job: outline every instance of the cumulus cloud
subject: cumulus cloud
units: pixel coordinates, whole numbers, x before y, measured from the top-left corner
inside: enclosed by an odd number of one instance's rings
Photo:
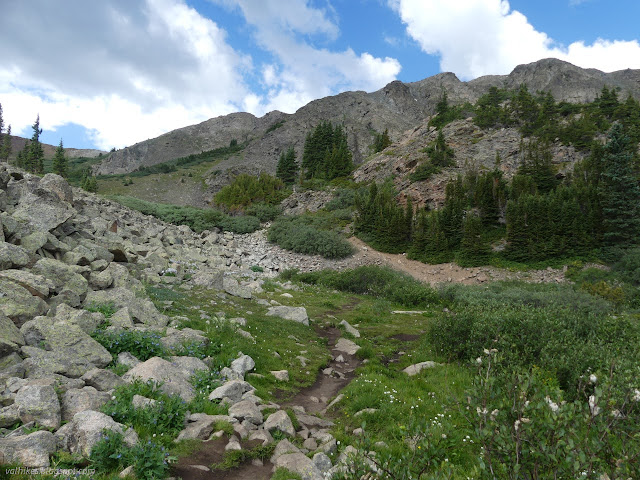
[[[555,57],[585,68],[595,68],[605,71],[611,71],[628,68],[640,68],[640,44],[637,40],[629,41],[614,41],[599,39],[591,46],[578,41],[566,47],[557,44],[546,33],[536,30],[522,13],[512,10],[507,0],[460,0],[445,2],[438,0],[389,0],[390,6],[395,9],[406,26],[408,35],[418,42],[426,53],[440,56],[442,71],[452,71],[465,80],[483,75],[508,73],[519,64],[528,63],[544,58]]]
[[[225,30],[178,0],[162,0],[91,2],[76,0],[57,2],[35,0],[31,2],[10,2],[3,6],[0,27],[5,41],[0,43],[0,102],[3,106],[5,120],[13,125],[13,131],[31,134],[28,128],[39,111],[44,129],[54,129],[67,123],[76,123],[88,129],[99,148],[119,147],[156,136],[169,130],[238,110],[249,93],[241,73],[250,67],[250,59],[228,46]]]
[[[349,48],[342,51],[332,51],[325,46],[317,47],[314,43],[325,44],[336,39],[340,30],[332,17],[332,12],[310,6],[308,0],[288,0],[284,9],[282,0],[211,0],[216,3],[240,10],[245,19],[255,30],[255,37],[260,46],[274,55],[277,61],[262,68],[263,83],[267,91],[266,97],[259,107],[262,113],[273,109],[291,112],[314,99],[346,90],[375,90],[394,80],[400,71],[401,65],[395,58],[378,58],[366,52],[358,54]]]

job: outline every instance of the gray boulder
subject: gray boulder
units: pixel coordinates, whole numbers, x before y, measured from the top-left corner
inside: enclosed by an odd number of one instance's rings
[[[215,289],[219,290],[223,289],[223,272],[220,270],[208,270],[200,270],[192,277],[191,281],[194,285],[201,286],[208,289]]]
[[[10,269],[8,270],[0,271],[0,277],[14,282],[26,289],[33,295],[45,299],[49,296],[50,291],[54,289],[54,284],[43,276],[41,275],[37,275],[25,270]]]
[[[340,323],[341,326],[343,326],[346,332],[352,335],[356,338],[360,338],[360,333],[356,328],[349,324],[346,320],[342,320]]]
[[[22,346],[21,353],[27,358],[22,362],[27,376],[37,378],[59,374],[72,378],[78,378],[91,369],[95,368],[95,365],[88,362],[84,359],[79,357],[70,357],[63,352],[49,351],[40,348],[29,346]]]
[[[131,382],[136,378],[146,381],[151,380],[158,383],[162,382],[161,390],[166,393],[172,395],[178,395],[186,402],[191,401],[195,395],[194,389],[189,380],[189,375],[185,373],[182,369],[165,360],[158,357],[153,357],[150,359],[137,365],[127,372],[123,377],[124,381]]]
[[[64,355],[71,361],[78,363],[83,362],[90,363],[100,368],[104,367],[112,361],[112,356],[105,348],[81,329],[78,325],[52,320],[47,317],[39,317],[26,323],[22,326],[21,331],[25,338],[26,343],[31,346],[44,344],[47,350]]]
[[[4,357],[20,350],[20,349],[25,343],[24,337],[20,331],[11,320],[7,317],[0,315],[0,358]]]
[[[354,355],[361,348],[352,341],[344,338],[340,338],[333,349],[350,355]]]
[[[223,281],[223,285],[224,291],[230,295],[246,299],[251,299],[252,297],[251,289],[245,286],[241,286],[236,279],[229,277],[224,277]]]
[[[291,420],[288,414],[284,410],[280,410],[268,416],[264,424],[264,429],[270,432],[277,430],[286,434],[292,437],[295,436],[295,429]]]
[[[25,221],[32,225],[36,230],[45,232],[53,230],[74,216],[76,212],[68,203],[60,199],[57,194],[43,188],[29,188],[24,191],[20,198],[19,204],[12,216],[19,221]]]
[[[229,398],[232,402],[236,402],[240,401],[244,393],[254,390],[254,388],[247,382],[240,380],[232,380],[213,390],[209,396],[209,400],[213,401],[216,400],[220,400],[224,398]]]
[[[263,416],[259,408],[252,402],[248,400],[243,400],[230,406],[228,414],[232,417],[238,419],[239,421],[246,420],[255,425],[260,425],[264,422]]]
[[[288,453],[279,456],[274,463],[274,468],[284,468],[301,476],[302,480],[324,480],[324,476],[316,466],[311,459],[302,453]]]
[[[56,445],[56,440],[53,434],[47,431],[39,431],[26,435],[0,438],[0,464],[18,464],[26,467],[37,468],[50,467],[50,462],[49,456],[57,450]],[[3,470],[4,472],[5,467],[1,466]]]
[[[113,304],[117,310],[127,307],[130,315],[136,322],[151,326],[159,326],[163,327],[167,325],[169,319],[164,315],[160,314],[151,301],[144,298],[137,298],[134,292],[122,287],[119,287],[108,290],[94,291],[88,293],[84,301],[85,306]]]
[[[48,173],[40,180],[39,187],[54,193],[60,200],[69,203],[73,203],[73,195],[72,188],[64,178],[56,174]]]
[[[34,421],[43,426],[51,428],[58,428],[61,423],[61,408],[56,391],[51,385],[24,385],[17,393],[14,402],[18,406],[20,419],[24,423]]]
[[[89,334],[93,333],[105,320],[104,315],[98,312],[91,312],[81,309],[75,309],[66,304],[62,303],[56,307],[55,314],[55,318],[56,322],[60,322],[71,325],[76,325],[86,333]]]
[[[93,387],[89,386],[81,389],[68,389],[62,396],[61,409],[63,421],[69,421],[73,420],[75,414],[87,410],[99,411],[110,399],[111,395],[105,392],[99,392]]]
[[[269,316],[275,316],[300,323],[309,326],[309,318],[306,309],[303,307],[275,306],[270,308],[269,308],[266,315]]]
[[[25,267],[29,262],[29,255],[23,248],[3,241],[0,241],[0,270],[5,270],[14,267]]]
[[[246,355],[241,355],[240,357],[232,361],[230,368],[242,378],[244,378],[245,374],[250,371],[255,367],[255,362],[250,356]]]
[[[68,289],[82,299],[86,295],[88,288],[88,282],[81,274],[90,269],[87,267],[81,267],[73,265],[68,265],[58,260],[47,258],[41,258],[33,267],[33,272],[43,276],[50,280],[55,286],[54,291],[58,293]]]
[[[180,356],[173,356],[168,358],[172,364],[180,369],[185,375],[190,376],[194,375],[196,372],[204,370],[208,371],[209,367],[203,361],[196,357]]]
[[[408,366],[402,371],[409,376],[414,376],[418,374],[425,369],[430,369],[435,367],[439,365],[438,363],[431,361],[422,362]]]
[[[95,368],[86,372],[81,378],[87,385],[93,387],[100,392],[111,390],[121,385],[125,384],[124,380],[113,372],[109,370]]]
[[[89,457],[92,448],[103,436],[103,430],[110,430],[118,433],[123,434],[125,445],[132,446],[138,442],[138,438],[136,433],[132,428],[127,429],[122,425],[116,422],[109,416],[99,412],[87,410],[74,415],[73,420],[62,427],[55,433],[58,447],[65,451],[78,454]]]
[[[185,344],[191,344],[206,345],[209,343],[209,339],[205,335],[204,331],[187,328],[180,330],[173,328],[167,328],[166,335],[159,340],[165,349],[172,350],[180,348]]]
[[[36,316],[41,315],[46,311],[47,305],[41,298],[33,296],[28,290],[12,281],[6,279],[0,278],[0,314],[9,318],[19,327],[28,320]]]
[[[20,421],[19,407],[14,403],[10,405],[2,408],[0,408],[0,428],[6,428],[11,427]]]

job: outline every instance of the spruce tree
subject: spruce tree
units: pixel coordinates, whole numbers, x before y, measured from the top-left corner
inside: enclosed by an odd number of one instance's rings
[[[634,174],[632,154],[634,147],[624,133],[622,125],[617,124],[611,129],[608,142],[605,146],[603,160],[603,171],[599,187],[603,213],[604,241],[609,246],[628,246],[638,242],[640,235],[640,189],[637,179]]]
[[[454,151],[447,144],[441,128],[438,132],[438,136],[434,142],[425,149],[430,159],[432,165],[439,167],[446,167],[454,165]]]
[[[385,129],[383,134],[375,133],[374,138],[374,142],[372,146],[373,152],[376,153],[381,151],[391,145],[391,140],[388,133],[388,129]]]
[[[277,165],[276,176],[282,180],[285,184],[290,185],[295,183],[299,168],[295,156],[295,151],[293,147],[290,147],[286,152],[282,152]]]
[[[0,145],[0,160],[8,161],[10,155],[12,150],[11,137],[11,125],[9,125],[6,133],[3,137],[3,141]]]
[[[44,173],[44,152],[41,144],[39,138],[42,133],[40,126],[39,114],[34,124],[32,125],[33,133],[27,154],[25,160],[25,169],[33,173]]]
[[[61,138],[60,143],[55,152],[52,164],[52,169],[54,173],[66,178],[67,174],[68,167],[67,160],[65,156],[62,139]]]
[[[486,264],[491,251],[489,245],[482,237],[483,225],[480,217],[470,212],[468,212],[464,219],[462,228],[463,232],[459,251],[457,257],[459,264],[463,266],[478,266]]]

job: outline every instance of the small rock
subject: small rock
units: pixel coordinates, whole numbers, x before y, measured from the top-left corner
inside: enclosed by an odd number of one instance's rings
[[[287,370],[280,370],[278,371],[273,371],[269,372],[279,381],[289,382],[289,374]]]

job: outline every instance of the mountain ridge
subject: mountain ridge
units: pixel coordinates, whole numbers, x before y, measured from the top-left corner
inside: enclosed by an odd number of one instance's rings
[[[455,74],[448,72],[441,73],[416,82],[406,83],[397,80],[374,92],[352,91],[314,100],[291,114],[276,111],[270,112],[259,118],[247,112],[235,113],[210,119],[204,122],[168,132],[154,139],[144,141],[109,154],[93,171],[97,174],[118,174],[129,173],[142,166],[148,166],[211,149],[227,146],[233,140],[247,144],[243,152],[216,165],[216,170],[227,173],[211,179],[208,183],[213,189],[227,182],[229,177],[239,172],[254,173],[265,171],[274,174],[279,154],[292,145],[300,159],[305,136],[320,121],[326,120],[344,124],[356,165],[362,163],[367,156],[374,134],[387,128],[393,138],[417,126],[433,113],[444,89],[451,104],[474,102],[491,87],[516,88],[524,83],[532,92],[542,91],[550,92],[557,101],[580,103],[591,101],[596,98],[604,86],[616,89],[622,99],[629,94],[640,100],[640,70],[629,69],[608,73],[593,69],[583,69],[558,59],[544,59],[536,62],[517,66],[510,74],[485,76],[466,82],[459,80]]]

